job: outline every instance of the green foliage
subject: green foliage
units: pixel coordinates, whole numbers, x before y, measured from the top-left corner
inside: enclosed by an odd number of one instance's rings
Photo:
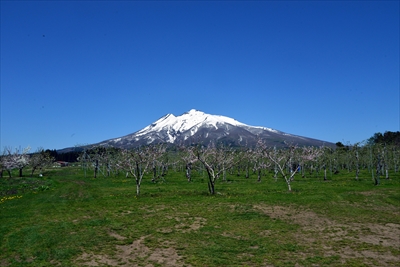
[[[382,144],[393,145],[400,146],[400,131],[395,132],[387,131],[383,134],[378,132],[379,133],[375,133],[372,137],[368,139],[367,143],[371,145]]]

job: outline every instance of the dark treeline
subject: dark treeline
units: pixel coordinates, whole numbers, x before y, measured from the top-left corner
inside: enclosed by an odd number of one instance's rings
[[[371,145],[378,144],[384,144],[400,146],[400,131],[395,132],[387,131],[384,134],[380,133],[375,133],[372,137],[368,139],[367,143]]]
[[[64,153],[58,153],[57,150],[50,150],[48,149],[44,151],[47,153],[55,159],[55,161],[75,162],[76,162],[79,156],[81,153],[81,151],[72,151]]]

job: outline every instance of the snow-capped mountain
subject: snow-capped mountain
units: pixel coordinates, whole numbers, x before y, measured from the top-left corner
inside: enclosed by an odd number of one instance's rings
[[[228,144],[234,146],[254,146],[259,137],[264,140],[270,145],[280,147],[285,146],[285,141],[302,146],[310,146],[332,145],[331,143],[310,138],[293,135],[269,128],[264,127],[250,126],[225,116],[207,114],[197,110],[193,109],[177,117],[172,114],[168,114],[146,127],[132,134],[117,138],[111,139],[95,144],[102,146],[110,146],[124,148],[129,148],[147,144],[168,143],[178,145],[198,143],[207,144],[211,142]]]

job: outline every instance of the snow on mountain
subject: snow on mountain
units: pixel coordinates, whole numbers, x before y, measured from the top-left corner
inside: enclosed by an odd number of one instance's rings
[[[213,127],[217,130],[220,125],[220,128],[222,124],[229,124],[235,126],[240,126],[244,127],[249,126],[231,118],[223,116],[206,114],[206,113],[193,109],[180,116],[176,117],[172,114],[168,114],[150,125],[144,128],[136,133],[137,136],[141,136],[147,134],[151,132],[157,132],[165,130],[169,131],[171,133],[182,133],[190,130],[191,135],[195,134],[201,126],[208,126]],[[171,135],[171,140],[174,139]]]
[[[195,142],[208,143],[212,141],[222,142],[232,145],[242,145],[253,146],[260,137],[269,142],[269,144],[276,146],[285,146],[285,142],[295,143],[301,145],[320,145],[330,143],[305,137],[288,134],[271,128],[247,125],[236,120],[225,116],[209,114],[193,109],[179,116],[171,114],[167,114],[148,126],[132,134],[117,138],[104,141],[97,144],[98,145],[122,147],[126,148],[155,143],[187,144]]]
[[[144,133],[150,131],[157,131],[165,129],[165,127],[173,129],[174,131],[178,131],[183,132],[188,130],[195,126],[200,124],[207,125],[213,125],[216,129],[218,128],[217,124],[222,122],[231,124],[236,126],[239,125],[245,125],[233,119],[226,117],[222,116],[210,115],[203,112],[193,109],[176,118],[173,114],[169,114],[159,119],[159,120],[140,131],[137,133]]]
[[[159,133],[163,131],[167,134],[167,142],[174,143],[178,136],[184,133],[184,139],[187,140],[189,136],[194,136],[201,127],[209,127],[215,130],[222,128],[229,132],[229,126],[241,127],[251,131],[256,129],[274,132],[279,132],[270,128],[250,126],[228,117],[219,115],[212,115],[193,109],[177,117],[172,114],[168,114],[158,120],[150,125],[135,133],[135,136],[138,137],[154,133]]]

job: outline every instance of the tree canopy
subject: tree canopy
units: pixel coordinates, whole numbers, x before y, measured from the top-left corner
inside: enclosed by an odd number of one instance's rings
[[[400,131],[395,132],[387,131],[384,134],[380,133],[375,133],[372,137],[367,140],[368,144],[372,145],[376,144],[380,144],[399,145],[400,147]]]

